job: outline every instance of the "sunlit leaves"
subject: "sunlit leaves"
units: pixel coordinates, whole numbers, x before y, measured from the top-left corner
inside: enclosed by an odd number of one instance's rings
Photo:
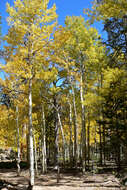
[[[127,1],[125,0],[115,0],[117,1],[111,0],[101,0],[100,2],[94,1],[93,0],[93,5],[92,10],[88,9],[87,9],[83,11],[89,15],[92,22],[96,20],[105,20],[111,18],[123,18],[127,13]]]

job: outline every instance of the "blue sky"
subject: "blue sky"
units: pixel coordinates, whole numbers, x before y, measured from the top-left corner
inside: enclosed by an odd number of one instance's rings
[[[85,16],[83,12],[83,9],[86,8],[90,8],[92,5],[92,0],[50,0],[50,4],[55,3],[57,8],[58,20],[59,24],[64,25],[64,21],[66,16],[70,16],[74,15],[78,16],[82,15],[84,18]],[[0,13],[2,17],[2,33],[3,35],[7,33],[8,28],[6,20],[8,15],[7,16],[6,9],[6,4],[7,2],[12,5],[13,5],[13,0],[1,0],[0,11]],[[94,28],[95,26],[99,31],[99,33],[102,33],[103,26],[100,24],[94,24]]]
[[[58,17],[58,22],[60,25],[64,25],[64,21],[66,16],[78,16],[82,15],[85,18],[83,11],[84,8],[91,8],[92,4],[92,0],[50,0],[50,4],[51,6],[54,2],[56,4]],[[6,21],[8,14],[6,12],[6,5],[7,1],[10,5],[13,5],[13,0],[1,0],[0,5],[0,13],[2,17],[2,35],[4,35],[6,34],[8,30],[8,26]],[[96,23],[92,26],[94,27],[98,30],[100,34],[104,37],[106,36],[104,32],[102,32],[103,28],[103,25],[99,23]],[[0,77],[2,77],[3,73],[0,73]],[[2,47],[4,44],[3,42]]]

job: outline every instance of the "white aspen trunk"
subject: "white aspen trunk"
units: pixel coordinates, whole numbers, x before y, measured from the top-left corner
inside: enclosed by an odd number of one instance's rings
[[[76,107],[75,94],[73,85],[71,85],[72,89],[73,101],[74,115],[74,159],[75,165],[77,168],[78,154],[78,149],[77,151],[78,147],[78,134],[77,119],[77,111]]]
[[[54,107],[54,120],[55,134],[55,139],[54,154],[54,167],[55,165],[54,169],[57,170],[57,182],[58,184],[60,179],[60,175],[59,160],[59,129],[58,122],[59,122],[57,110],[57,105],[58,107],[56,96],[55,94],[54,99],[53,105]],[[54,81],[54,85],[56,85],[55,83]]]
[[[86,167],[86,131],[85,116],[85,106],[83,104],[84,100],[84,96],[83,83],[83,71],[81,67],[80,85],[80,92],[81,106],[81,113],[82,127],[82,135],[81,133],[82,137],[82,169],[83,173],[85,173]]]
[[[60,110],[57,110],[58,118],[61,131],[63,144],[63,156],[64,166],[65,164],[65,148],[66,144],[64,134],[63,128],[60,116],[59,111]]]
[[[88,153],[88,169],[89,171],[89,167],[90,155],[90,121],[89,112],[88,115],[88,121],[87,134],[87,139]]]
[[[76,168],[77,168],[78,154],[78,132],[77,117],[77,111],[76,107],[75,94],[74,88],[71,78],[70,73],[69,76],[69,82],[71,86],[72,93],[73,99],[73,103],[74,115],[73,119],[74,117],[73,122],[74,120],[74,163]],[[68,74],[70,71],[69,70],[69,66],[68,69]]]
[[[69,151],[69,155],[70,163],[74,162],[73,161],[73,147],[72,134],[72,106],[70,100],[69,102],[69,98],[68,97],[69,109],[69,124],[70,134],[70,138]]]
[[[54,102],[53,103],[54,107],[53,105],[54,109],[54,129],[55,135],[54,150],[54,165],[55,167],[58,166],[59,162],[59,158],[58,160],[59,154],[59,144],[58,140],[59,136],[58,138],[59,133],[58,118],[56,109],[57,107],[57,103],[56,96],[54,96]]]
[[[100,140],[99,138],[100,142],[98,143],[100,143],[99,147],[100,151],[100,156],[99,161],[101,166],[103,163],[103,154],[102,150],[103,152],[102,147],[103,149],[102,144],[102,127],[100,123],[99,124],[99,136]],[[101,116],[101,110],[102,112],[101,108],[99,108],[98,113],[98,117],[100,120]],[[100,86],[98,85],[98,95],[100,95]],[[99,79],[99,75],[98,78],[98,84],[102,84],[101,83],[101,80]]]
[[[103,126],[103,150],[104,156],[103,154],[104,158],[104,166],[106,164],[106,160],[105,147],[105,123]],[[100,78],[101,88],[102,90],[103,84],[103,78],[102,73],[100,73]],[[101,111],[102,118],[104,121],[103,107],[103,106],[102,104]]]
[[[17,175],[20,176],[20,137],[19,124],[19,119],[18,106],[16,106],[16,119],[17,133]]]
[[[55,127],[56,126],[55,130],[56,134],[55,143],[55,152],[56,150],[55,155],[55,170],[57,170],[57,183],[59,183],[60,178],[60,174],[59,161],[59,129],[57,121],[56,123]]]
[[[43,139],[42,142],[43,140],[42,144],[43,148],[42,146],[42,154],[43,158],[41,159],[43,159],[42,163],[43,161],[42,165],[43,169],[43,173],[46,173],[47,171],[47,161],[46,146],[46,130],[45,119],[45,115],[44,108],[42,105],[42,118],[43,122],[42,135]]]
[[[32,79],[30,79],[29,82],[29,153],[30,167],[29,171],[30,173],[30,185],[31,187],[34,186],[34,177],[35,179],[34,172],[34,158],[33,143],[33,133],[32,118]]]
[[[103,125],[103,152],[104,156],[103,154],[104,158],[103,157],[104,160],[104,166],[106,164],[106,160],[105,147],[105,125]]]
[[[100,123],[99,126],[99,134],[100,140],[99,138],[100,142],[99,141],[100,145],[99,149],[100,147],[100,161],[99,159],[101,166],[102,164],[102,158],[103,160],[102,155],[102,131]]]
[[[33,137],[34,147],[34,152],[35,166],[35,170],[37,177],[38,175],[38,169],[37,156],[37,151],[36,144],[35,135],[33,133]]]

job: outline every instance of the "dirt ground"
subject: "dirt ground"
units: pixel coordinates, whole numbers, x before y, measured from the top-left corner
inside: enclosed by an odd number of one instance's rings
[[[92,174],[88,173],[85,175],[80,174],[82,173],[74,174],[66,173],[60,174],[60,180],[58,184],[56,178],[57,174],[54,172],[48,172],[47,174],[43,175],[39,175],[35,180],[35,185],[33,189],[34,190],[120,190],[127,190],[127,188],[123,187],[121,187],[119,179],[114,176],[115,175],[109,174]],[[17,177],[16,170],[14,169],[0,169],[0,180],[4,180],[11,184],[10,186],[10,189],[22,190],[26,190],[28,186],[29,174],[30,173],[26,170],[22,170],[21,175],[20,177]],[[7,190],[7,188],[0,188],[2,190]],[[11,188],[12,185],[13,188]]]

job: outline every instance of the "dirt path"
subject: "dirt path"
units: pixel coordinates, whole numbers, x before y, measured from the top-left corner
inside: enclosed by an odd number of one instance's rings
[[[82,176],[84,175],[79,174],[73,175],[75,174],[61,174],[60,177],[60,181],[58,184],[56,181],[56,174],[53,172],[51,172],[45,175],[39,175],[39,177],[36,177],[34,190],[119,190],[123,189],[120,185],[119,180],[116,178],[111,174],[89,174]],[[21,172],[21,176],[19,177],[17,177],[16,170],[10,170],[6,169],[2,170],[0,168],[0,179],[5,180],[13,185],[16,190],[16,188],[19,190],[26,190],[28,186],[28,182],[29,176],[28,171],[25,170]]]

